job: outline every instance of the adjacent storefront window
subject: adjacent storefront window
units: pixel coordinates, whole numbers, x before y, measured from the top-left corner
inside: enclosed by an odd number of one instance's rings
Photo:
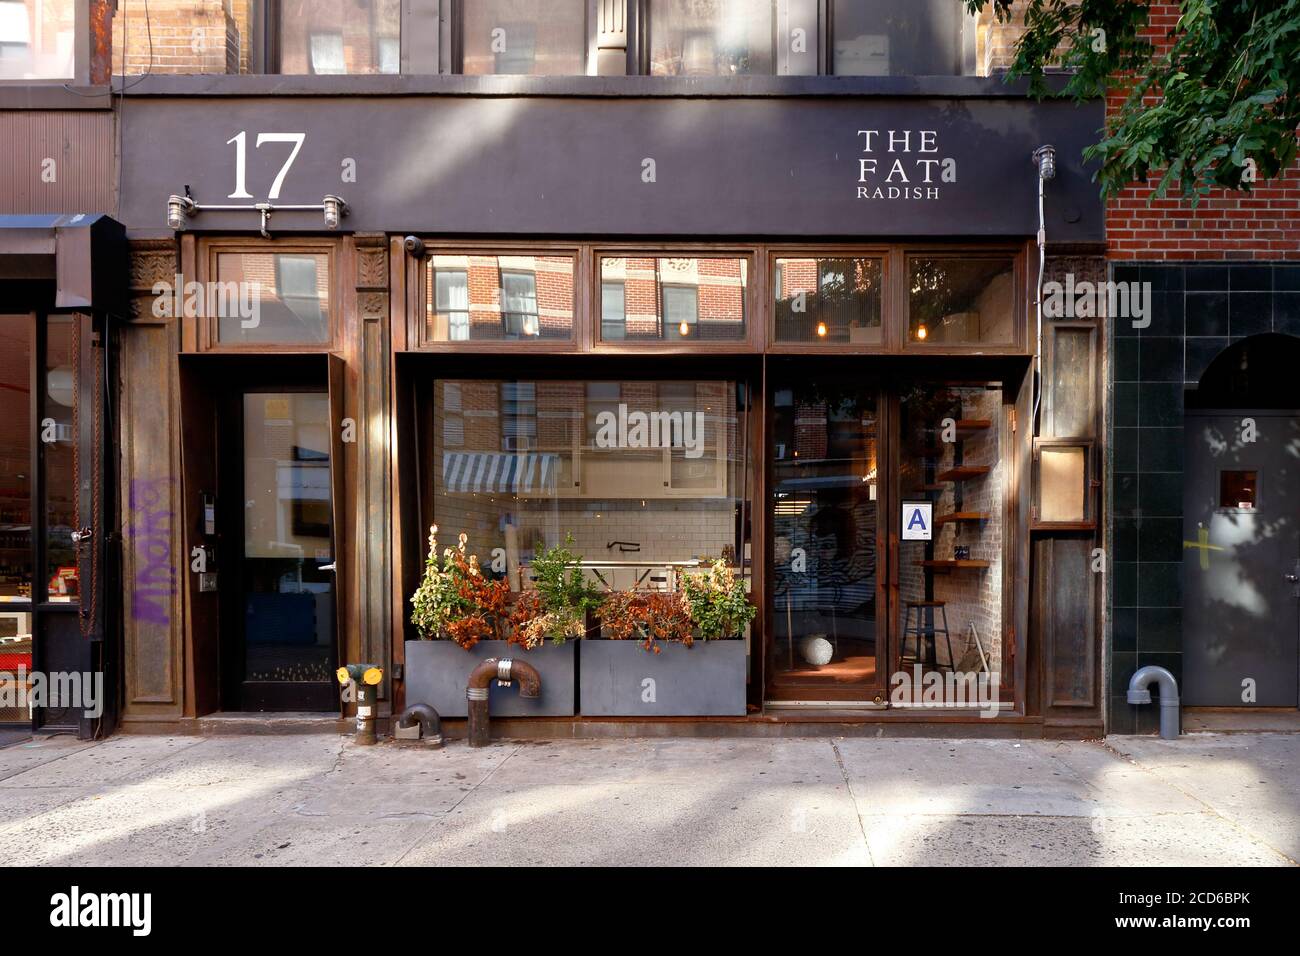
[[[0,0],[0,80],[24,80],[73,79],[75,74],[76,20],[77,0]]]
[[[605,257],[601,258],[601,340],[607,342],[637,342],[740,341],[746,337],[746,303],[749,259],[739,257]]]
[[[462,36],[463,40],[462,73],[469,74],[581,75],[585,73],[588,43],[587,0],[474,0],[463,5]]]
[[[443,380],[433,383],[433,453],[429,475],[432,517],[448,541],[465,532],[485,569],[518,590],[525,584],[528,565],[540,551],[569,541],[592,579],[610,589],[673,589],[677,575],[712,558],[748,557],[748,489],[750,480],[746,390],[735,381],[557,380]]]
[[[35,349],[33,320],[28,316],[1,316],[0,321],[0,604],[31,600],[33,548],[32,533],[32,415],[31,396],[32,362]],[[20,623],[11,614],[0,614],[0,638],[15,636],[8,632]]]
[[[435,254],[427,260],[425,337],[432,342],[482,341],[567,340],[573,339],[575,306],[575,262],[573,256],[559,255],[524,256]]]
[[[280,5],[280,72],[286,74],[395,74],[400,72],[401,0],[284,0]]]
[[[928,75],[958,75],[974,71],[974,18],[967,15],[962,4],[943,0],[834,0],[832,7],[834,38],[832,56],[834,74],[851,76]]]
[[[883,268],[881,259],[851,258],[777,258],[773,270],[773,285],[776,341],[783,343],[842,345],[880,345],[883,340],[882,320]]]
[[[221,252],[216,255],[216,281],[205,290],[207,300],[202,305],[217,320],[216,337],[219,344],[322,344],[331,341],[330,308],[330,256],[323,252]]]
[[[1009,479],[1003,451],[1003,400],[1001,384],[953,384],[942,382],[915,382],[900,395],[899,516],[900,549],[898,558],[900,663],[907,669],[983,675],[993,688],[999,686],[1004,643],[1002,598],[1005,488]]]
[[[1013,256],[964,256],[916,254],[907,258],[908,342],[922,345],[1009,345],[1015,341],[1016,292]]]

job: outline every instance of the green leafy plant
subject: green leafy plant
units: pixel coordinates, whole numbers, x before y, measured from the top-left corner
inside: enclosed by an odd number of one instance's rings
[[[480,640],[496,638],[504,618],[510,589],[506,581],[493,581],[484,576],[476,556],[467,552],[468,535],[460,533],[457,548],[446,548],[440,558],[438,551],[437,528],[436,524],[430,528],[429,546],[423,578],[412,598],[411,620],[423,640],[449,639],[468,651]]]
[[[718,559],[705,571],[682,575],[682,594],[692,620],[702,640],[713,640],[737,637],[757,614],[757,608],[750,602],[743,583],[724,559]]]
[[[569,639],[582,637],[586,630],[586,618],[589,611],[593,611],[601,604],[601,592],[595,584],[587,580],[581,567],[579,556],[568,548],[573,542],[572,535],[567,535],[564,544],[543,551],[532,561],[531,570],[535,589],[522,593],[511,616],[511,632],[509,640],[528,649],[536,648],[548,639],[557,644],[562,644]]]

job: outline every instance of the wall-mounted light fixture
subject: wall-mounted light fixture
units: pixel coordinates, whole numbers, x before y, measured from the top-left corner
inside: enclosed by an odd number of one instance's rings
[[[274,211],[322,211],[325,227],[331,230],[337,229],[342,218],[348,215],[349,207],[341,197],[331,194],[325,196],[320,204],[274,204],[267,202],[240,205],[222,204],[200,204],[191,197],[187,186],[185,195],[172,194],[167,200],[167,225],[177,232],[185,228],[186,221],[204,211],[255,211],[260,213],[260,231],[263,237],[270,238],[268,223]]]

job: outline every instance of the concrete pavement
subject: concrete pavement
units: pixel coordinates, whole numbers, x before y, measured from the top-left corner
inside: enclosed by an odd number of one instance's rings
[[[1175,742],[1126,737],[1090,742],[861,738],[599,740],[497,743],[479,751],[453,740],[441,751],[354,746],[346,736],[316,734],[297,736],[160,737],[123,735],[95,745],[58,737],[0,748],[0,856],[7,864],[192,865],[462,865],[466,864],[779,865],[1295,865],[1300,859],[1300,734],[1192,735]]]

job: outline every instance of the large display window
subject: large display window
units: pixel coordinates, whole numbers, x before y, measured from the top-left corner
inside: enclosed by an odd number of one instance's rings
[[[747,387],[733,380],[522,379],[439,379],[432,383],[432,455],[427,457],[426,511],[448,541],[465,532],[482,565],[494,577],[507,579],[513,592],[526,588],[529,562],[545,549],[564,544],[581,557],[588,576],[607,589],[673,589],[677,574],[716,558],[748,564],[753,449],[749,445],[749,400]]]

